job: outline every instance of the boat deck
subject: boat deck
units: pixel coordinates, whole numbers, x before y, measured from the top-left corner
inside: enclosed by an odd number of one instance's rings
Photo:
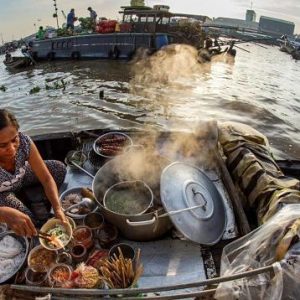
[[[17,284],[10,285],[14,293],[44,294],[51,294],[53,299],[74,299],[75,294],[77,299],[95,299],[105,295],[123,295],[124,299],[138,299],[142,293],[147,299],[194,299],[199,296],[208,295],[213,292],[203,290],[210,288],[202,282],[219,275],[220,258],[223,247],[228,243],[239,236],[240,229],[232,201],[232,191],[227,189],[229,178],[224,177],[224,164],[222,160],[210,167],[206,159],[202,159],[197,162],[197,166],[204,171],[215,184],[222,197],[226,208],[227,224],[222,240],[216,245],[209,247],[205,247],[187,240],[174,228],[164,239],[148,242],[141,242],[125,241],[141,249],[141,261],[144,266],[144,272],[138,283],[138,288],[118,290],[96,289],[91,290],[83,289],[69,289],[42,287],[36,287]],[[44,159],[56,159],[63,160],[70,149],[84,151],[88,158],[83,167],[93,176],[106,161],[94,159],[92,147],[95,138],[99,136],[100,132],[84,132],[79,134],[58,134],[34,137],[34,139]],[[171,161],[184,160],[196,163],[194,153],[188,158],[184,157],[182,152],[177,150],[167,154],[166,149],[170,149],[169,145],[174,142],[174,136],[169,133],[163,133],[158,136],[152,136],[141,132],[129,133],[135,144],[153,143],[153,151],[158,151],[159,155],[167,156]],[[67,189],[77,186],[91,186],[93,179],[82,171],[68,166],[65,181],[61,188],[60,193]],[[209,143],[205,138],[197,136],[197,144],[202,149],[201,154],[206,155],[211,155],[211,147],[217,146],[214,137]],[[180,133],[175,136],[190,136],[186,133]]]

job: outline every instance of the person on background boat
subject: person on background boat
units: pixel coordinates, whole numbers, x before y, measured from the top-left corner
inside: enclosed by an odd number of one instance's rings
[[[87,10],[90,12],[90,17],[95,25],[96,25],[97,17],[97,13],[90,7],[89,6]]]
[[[10,54],[8,50],[6,50],[5,53],[5,60],[6,62],[10,62],[12,59],[12,55]]]
[[[72,8],[68,14],[67,17],[67,29],[69,29],[70,28],[73,32],[74,28],[74,22],[78,19],[75,16],[75,10]]]
[[[59,199],[57,186],[60,186],[64,180],[66,172],[66,167],[62,162],[51,160],[43,161],[39,152],[33,141],[26,135],[19,131],[19,125],[14,115],[6,109],[0,109],[0,222],[6,223],[16,234],[24,236],[32,236],[37,234],[35,227],[38,219],[17,195],[23,189],[37,183],[41,183],[46,195],[52,206],[56,217],[64,222],[68,222],[63,212]]]
[[[44,39],[45,37],[45,29],[44,31],[43,26],[40,26],[38,31],[36,35],[36,38],[40,40],[40,39]]]

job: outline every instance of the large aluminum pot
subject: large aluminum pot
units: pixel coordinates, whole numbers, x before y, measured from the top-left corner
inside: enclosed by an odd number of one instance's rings
[[[157,217],[165,212],[161,205],[160,198],[160,176],[163,169],[170,163],[167,159],[155,154],[148,154],[143,150],[138,151],[134,150],[125,153],[105,163],[98,171],[95,176],[93,183],[93,192],[101,208],[101,212],[107,220],[119,228],[123,236],[131,240],[140,241],[147,241],[159,238],[167,232],[172,226],[169,216]],[[150,211],[140,215],[124,215],[108,210],[103,204],[103,199],[106,191],[113,185],[122,181],[129,181],[131,180],[140,180],[145,182],[152,189],[154,196],[154,206]]]

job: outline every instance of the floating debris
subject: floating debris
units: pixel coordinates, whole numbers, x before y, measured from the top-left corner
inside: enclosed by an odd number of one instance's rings
[[[39,93],[41,89],[39,86],[35,86],[37,87],[32,88],[29,93],[32,94]]]

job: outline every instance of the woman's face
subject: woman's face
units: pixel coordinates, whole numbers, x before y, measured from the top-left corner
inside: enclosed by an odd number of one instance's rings
[[[9,160],[14,158],[17,152],[19,145],[19,136],[17,128],[11,125],[8,126],[0,130],[0,160],[5,161],[5,160]]]

